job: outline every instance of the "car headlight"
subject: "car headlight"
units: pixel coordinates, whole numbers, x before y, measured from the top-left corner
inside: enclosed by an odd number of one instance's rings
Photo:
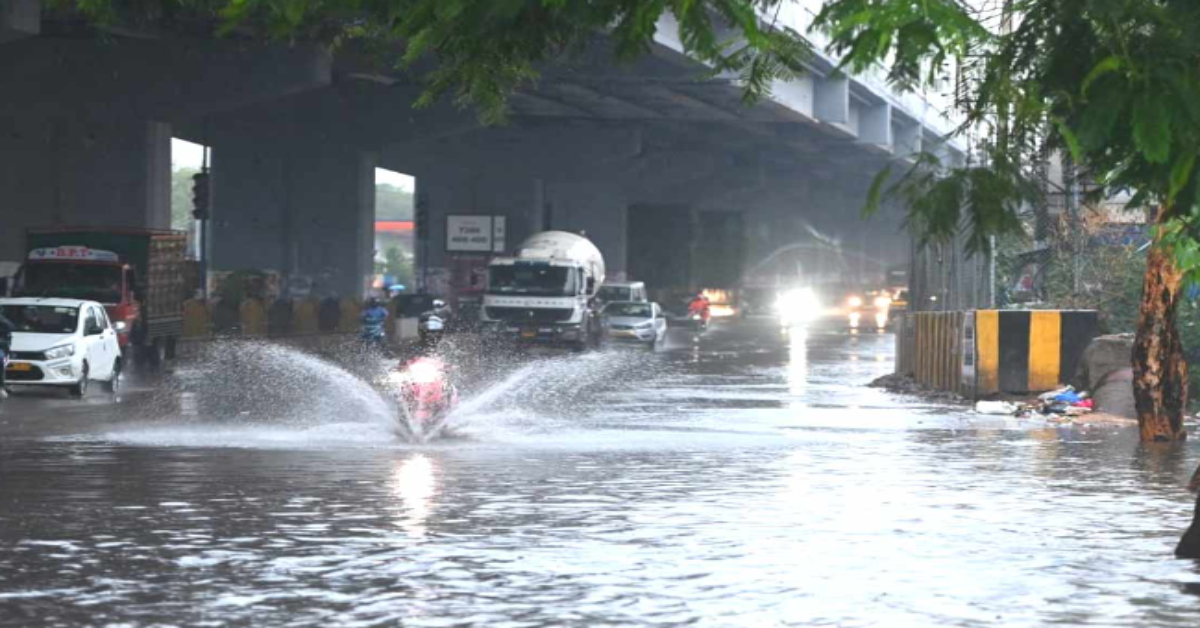
[[[47,350],[45,354],[47,360],[54,360],[69,357],[74,355],[76,350],[75,345],[71,344],[68,345],[64,345]]]
[[[855,296],[851,296],[848,300],[849,307],[855,308],[863,306],[863,301],[861,297]]]
[[[892,302],[891,298],[884,296],[880,296],[875,298],[873,303],[876,308],[883,309],[888,308]]]

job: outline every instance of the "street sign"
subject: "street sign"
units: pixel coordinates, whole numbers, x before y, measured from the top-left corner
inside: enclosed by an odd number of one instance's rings
[[[495,216],[493,219],[493,231],[492,252],[497,253],[504,253],[506,246],[506,216]]]
[[[503,217],[495,217],[488,215],[448,215],[447,220],[447,232],[446,251],[451,252],[466,252],[489,253],[493,252],[496,232],[495,220],[498,218],[501,222],[500,233],[503,234]]]

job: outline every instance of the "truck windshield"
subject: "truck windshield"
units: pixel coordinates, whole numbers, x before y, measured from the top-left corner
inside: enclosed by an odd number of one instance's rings
[[[512,265],[490,267],[488,274],[488,289],[490,294],[513,294],[537,296],[575,296],[579,292],[574,268],[551,266],[547,264]]]
[[[18,292],[20,296],[31,296],[69,298],[96,301],[107,304],[121,303],[122,271],[119,266],[107,265],[47,262],[28,264],[24,267],[22,285]]]
[[[0,309],[4,317],[15,324],[15,332],[62,334],[71,334],[77,330],[79,309],[68,307],[25,305],[2,305]]]

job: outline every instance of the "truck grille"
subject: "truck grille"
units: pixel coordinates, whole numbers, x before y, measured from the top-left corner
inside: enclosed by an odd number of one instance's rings
[[[45,361],[45,355],[41,352],[15,352],[10,353],[10,357],[12,360],[25,361]]]
[[[570,320],[574,310],[570,308],[527,308],[505,307],[486,307],[486,313],[489,319],[506,321],[518,323],[524,322],[533,323],[545,323],[564,322]]]

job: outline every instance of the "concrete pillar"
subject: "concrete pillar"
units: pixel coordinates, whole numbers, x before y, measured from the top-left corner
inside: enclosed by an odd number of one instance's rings
[[[3,0],[0,4],[0,44],[38,35],[40,31],[41,9],[41,0]]]
[[[295,139],[291,141],[262,142],[253,137],[230,138],[218,135],[214,142],[212,162],[213,173],[212,268],[218,270],[260,269],[277,271],[289,279],[311,279],[321,295],[362,296],[373,269],[374,177],[375,157],[358,149]]]
[[[22,256],[25,228],[55,226],[111,226],[165,228],[170,227],[170,125],[131,118],[92,120],[73,117],[0,117],[0,235],[0,259],[15,260]]]

